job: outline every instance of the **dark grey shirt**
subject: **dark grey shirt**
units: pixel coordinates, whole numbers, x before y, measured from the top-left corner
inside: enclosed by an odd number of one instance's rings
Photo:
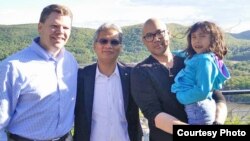
[[[136,102],[142,111],[142,112],[149,122],[150,134],[150,141],[168,141],[172,140],[172,135],[165,132],[155,127],[154,119],[159,113],[164,112],[169,114],[185,122],[187,121],[186,114],[183,105],[179,104],[176,99],[175,94],[171,93],[171,86],[174,82],[174,78],[179,71],[184,67],[184,62],[183,58],[178,57],[174,55],[174,63],[173,67],[169,70],[161,64],[155,59],[151,55],[149,57],[137,65],[133,69],[131,73],[131,82],[132,94]],[[169,76],[171,72],[172,76]]]

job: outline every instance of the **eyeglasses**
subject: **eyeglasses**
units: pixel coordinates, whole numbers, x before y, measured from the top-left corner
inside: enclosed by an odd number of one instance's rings
[[[102,38],[96,41],[97,42],[101,44],[101,45],[105,45],[109,43],[110,41],[111,46],[116,46],[122,43],[118,40],[116,39],[107,40],[109,39]]]
[[[155,37],[159,38],[163,38],[165,35],[165,30],[158,30],[154,33],[148,33],[144,36],[143,37],[146,41],[150,42],[154,40]]]

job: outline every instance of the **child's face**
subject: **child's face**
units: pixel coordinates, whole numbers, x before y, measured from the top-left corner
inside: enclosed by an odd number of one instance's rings
[[[202,31],[203,30],[199,29],[198,30],[192,33],[191,34],[191,41],[192,47],[197,54],[203,53],[208,51],[210,46],[210,34]]]

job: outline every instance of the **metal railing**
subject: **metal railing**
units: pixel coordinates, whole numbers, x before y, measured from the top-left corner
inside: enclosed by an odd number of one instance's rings
[[[227,101],[228,113],[226,124],[250,124],[250,89],[247,89],[243,90],[224,90],[222,91],[223,95],[225,95]]]
[[[224,94],[222,95],[229,95],[242,94],[250,94],[250,89],[245,89],[243,90],[224,90],[220,91]]]

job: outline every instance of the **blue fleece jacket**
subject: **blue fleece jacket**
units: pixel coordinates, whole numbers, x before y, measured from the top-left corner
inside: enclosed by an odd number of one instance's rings
[[[185,60],[185,68],[180,71],[175,78],[175,82],[172,86],[171,91],[176,94],[176,96],[179,102],[185,105],[189,104],[203,100],[207,98],[211,98],[213,89],[214,90],[221,89],[223,84],[226,80],[230,78],[230,75],[228,70],[226,66],[223,64],[222,69],[223,71],[220,70],[216,62],[214,53],[205,53],[201,54],[195,54],[191,59],[187,58]]]

